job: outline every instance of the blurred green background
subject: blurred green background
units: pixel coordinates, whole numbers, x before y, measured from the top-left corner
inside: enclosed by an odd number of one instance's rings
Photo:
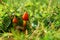
[[[4,31],[4,33],[1,34],[1,36],[4,36],[4,34],[6,33],[5,31],[11,30],[13,35],[14,34],[14,38],[15,38],[15,40],[60,40],[60,0],[0,0],[0,30]],[[27,11],[29,15],[29,22],[28,24],[27,27],[30,27],[30,26],[33,27],[31,29],[29,32],[31,31],[31,33],[29,33],[28,35],[26,35],[22,33],[18,33],[18,35],[17,35],[17,33],[16,33],[17,31],[15,32],[12,27],[12,29],[9,29],[9,27],[11,23],[11,19],[9,18],[9,16],[13,16],[15,14],[16,16],[21,17],[25,11]],[[26,38],[25,36],[27,36]],[[29,30],[30,28],[28,29]],[[1,32],[0,33],[1,33]],[[35,33],[36,32],[36,33]],[[15,34],[14,33],[15,33]],[[7,35],[8,36],[8,35]],[[19,35],[19,36],[18,36]],[[7,39],[6,40],[7,40]]]

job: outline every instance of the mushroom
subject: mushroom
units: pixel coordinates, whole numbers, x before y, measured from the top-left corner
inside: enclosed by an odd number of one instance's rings
[[[23,17],[22,15],[23,23],[24,28],[25,27],[27,23],[28,19],[28,12],[24,12]]]
[[[18,23],[18,19],[14,16],[13,20],[11,21],[14,23]]]

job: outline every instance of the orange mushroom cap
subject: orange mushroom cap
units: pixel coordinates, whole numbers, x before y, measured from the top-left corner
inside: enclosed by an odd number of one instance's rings
[[[25,11],[22,17],[23,20],[27,21],[28,19],[28,13],[26,12]]]
[[[16,17],[14,15],[13,21],[12,19],[13,23],[17,23],[18,21]]]

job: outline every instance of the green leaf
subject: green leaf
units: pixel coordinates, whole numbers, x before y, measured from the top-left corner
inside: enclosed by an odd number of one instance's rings
[[[5,17],[4,17],[3,21],[4,27],[7,27],[5,28],[9,27],[10,23],[11,23],[11,19],[7,16]]]

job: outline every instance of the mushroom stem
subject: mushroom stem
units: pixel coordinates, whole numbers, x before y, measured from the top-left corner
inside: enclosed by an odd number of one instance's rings
[[[23,20],[23,27],[26,27],[27,21],[25,20]]]

